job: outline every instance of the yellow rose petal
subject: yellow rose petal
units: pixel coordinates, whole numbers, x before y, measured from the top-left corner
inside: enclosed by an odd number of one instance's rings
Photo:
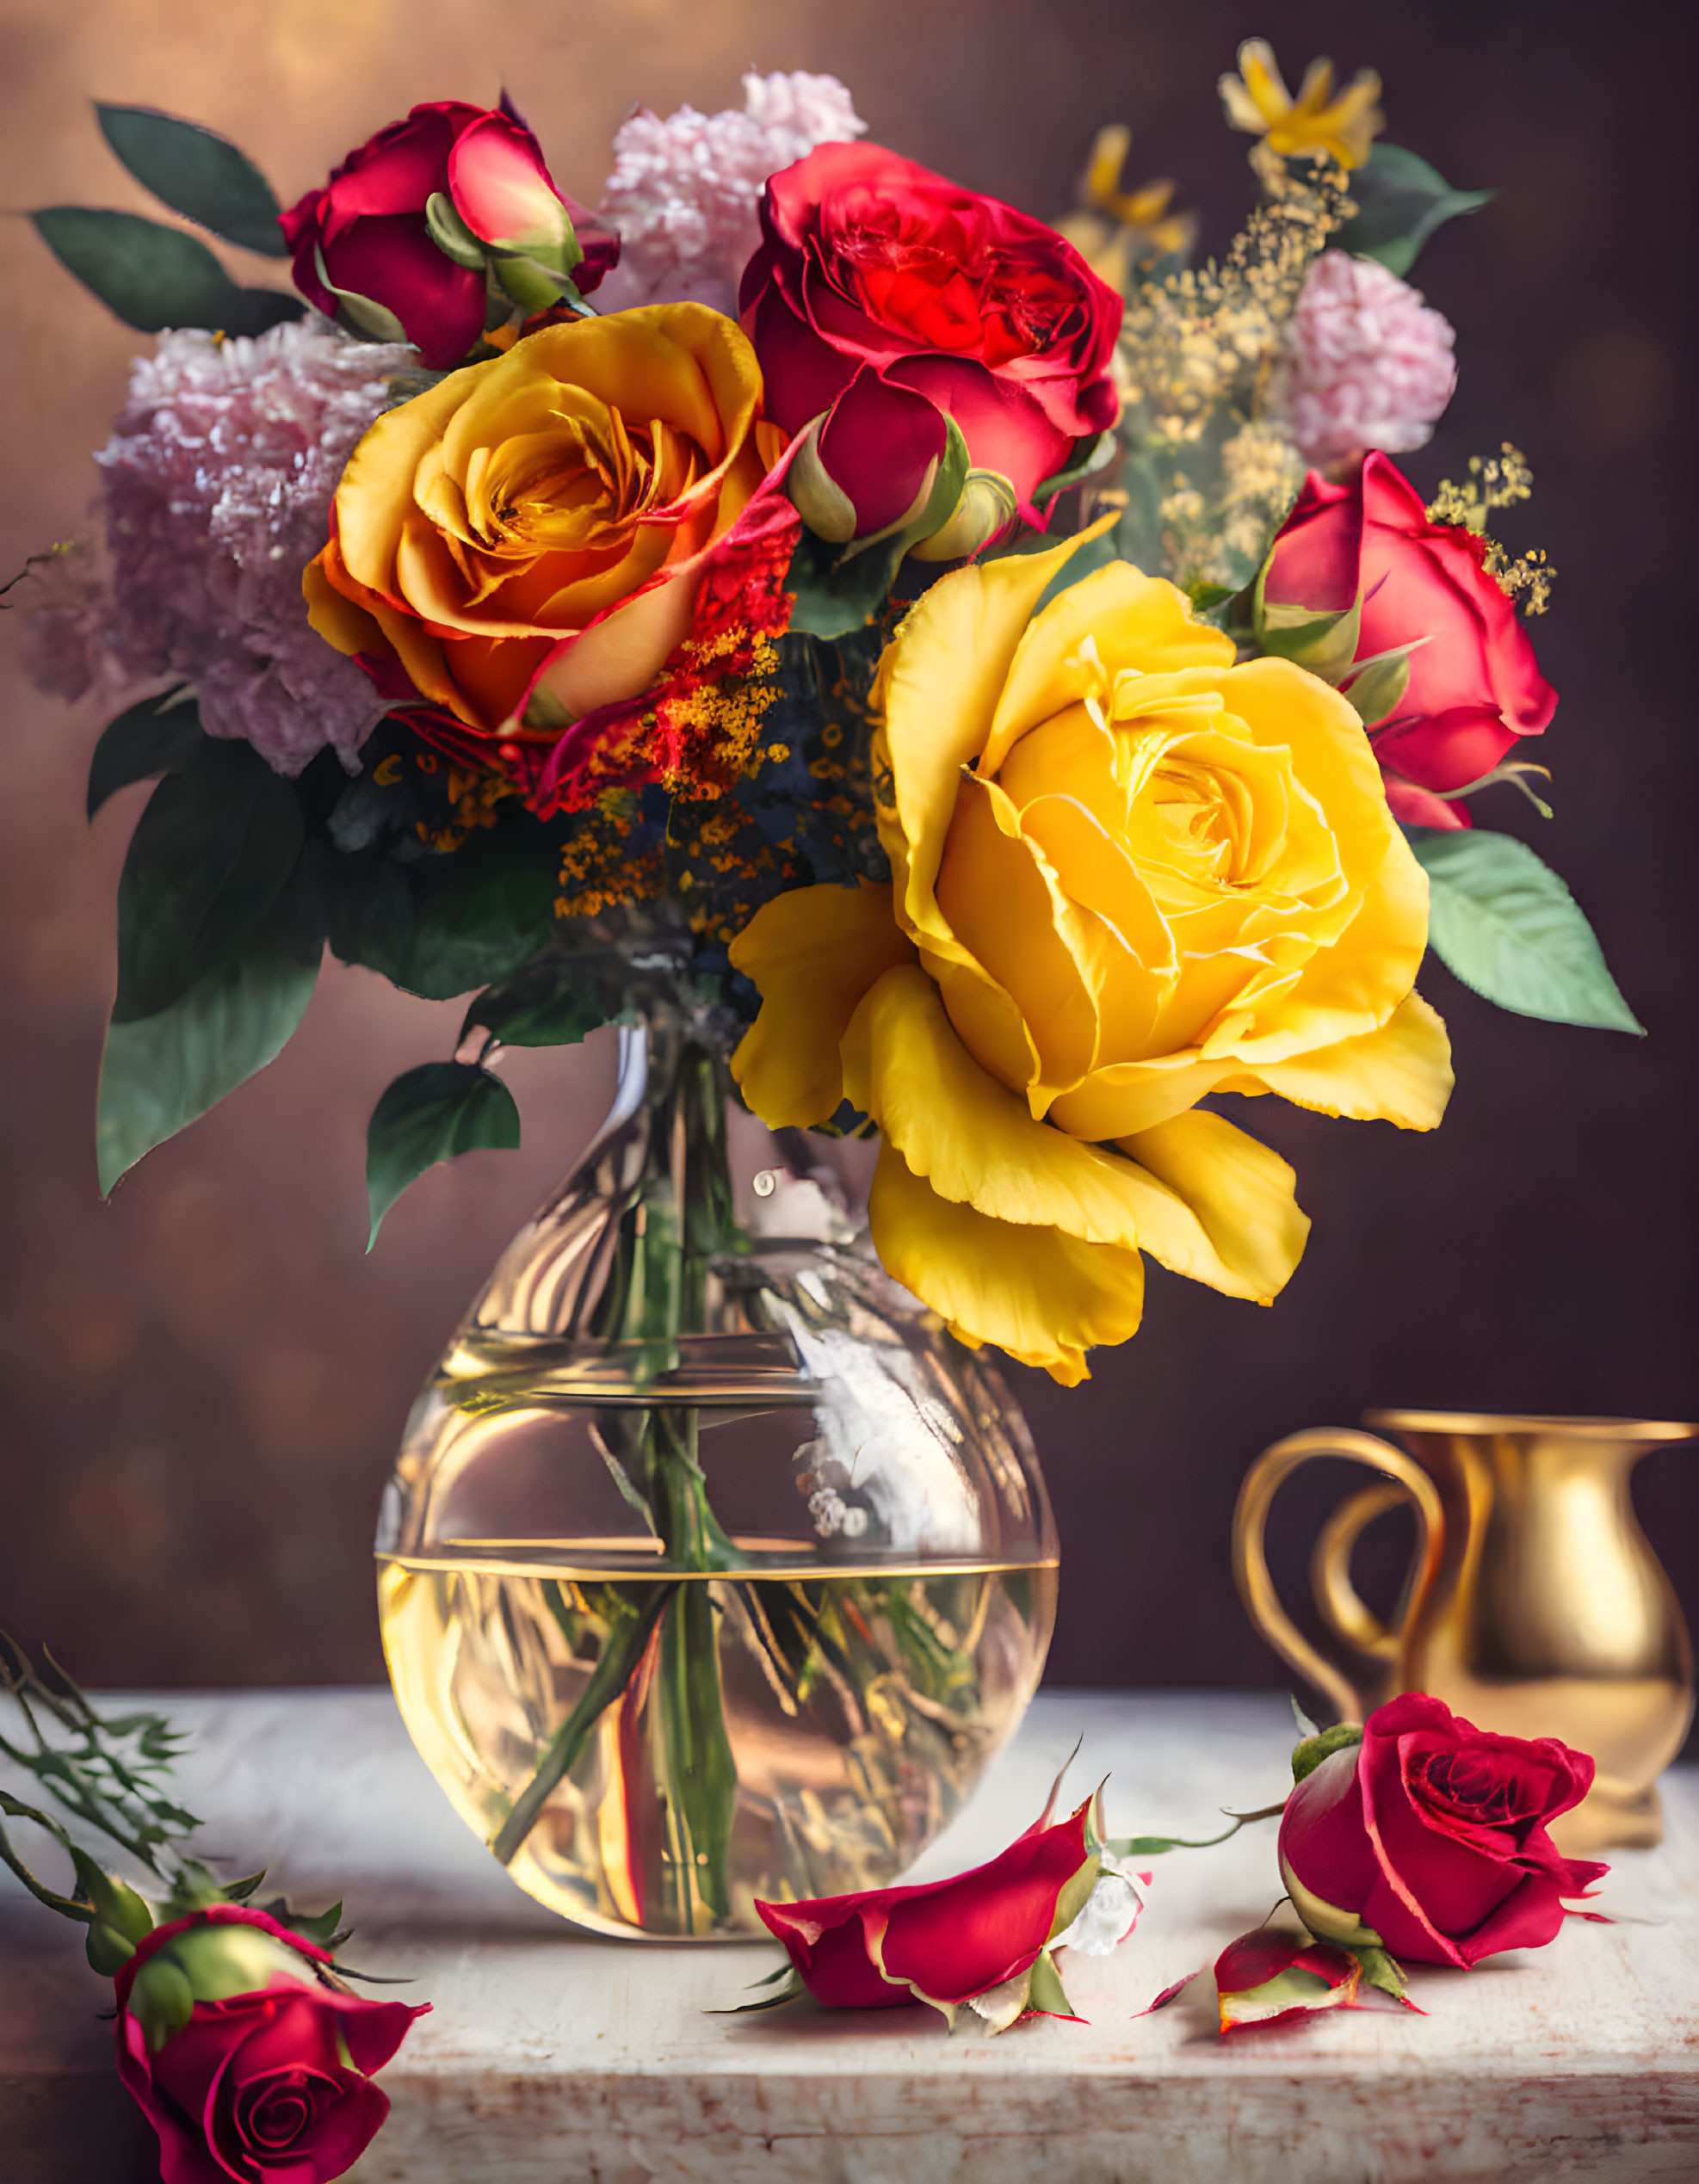
[[[751,1107],[769,1127],[808,1127],[831,1118],[844,1095],[839,1044],[865,992],[892,966],[912,957],[912,949],[893,920],[890,886],[862,880],[855,890],[824,884],[780,895],[762,906],[731,945],[731,962],[756,983],[763,996],[763,1009],[732,1057],[732,1071]]]
[[[852,1103],[871,1114],[911,1169],[947,1200],[970,1203],[990,1218],[1029,1228],[1058,1228],[1084,1241],[1137,1248],[1138,1191],[1127,1163],[1032,1118],[1025,1102],[985,1071],[959,1040],[934,984],[917,964],[887,970],[862,999],[843,1040],[843,1087]]]
[[[360,441],[343,470],[336,497],[336,522],[342,563],[355,583],[382,592],[393,592],[393,548],[402,527],[413,511],[416,472],[465,397],[466,379],[487,365],[452,374],[437,386],[379,417]]]
[[[1432,1008],[1413,991],[1381,1029],[1283,1062],[1262,1064],[1242,1077],[1232,1072],[1218,1079],[1222,1090],[1270,1091],[1294,1103],[1334,1116],[1387,1120],[1402,1127],[1425,1131],[1436,1127],[1443,1116],[1454,1082],[1449,1039],[1443,1022]]]
[[[1270,1303],[1287,1282],[1301,1256],[1311,1223],[1295,1203],[1295,1172],[1281,1157],[1216,1114],[1194,1109],[1154,1128],[1119,1140],[1122,1151],[1152,1175],[1188,1218],[1160,1228],[1152,1210],[1140,1218],[1140,1243],[1169,1268],[1231,1294]]]
[[[1164,579],[1149,577],[1126,562],[1112,562],[1062,591],[1029,625],[1016,651],[984,747],[981,770],[995,774],[1019,738],[1072,700],[1106,694],[1117,670],[1130,666],[1143,673],[1165,673],[1188,667],[1231,666],[1236,648],[1224,632],[1194,620],[1186,596]]]
[[[1084,1353],[1092,1347],[1126,1341],[1137,1330],[1143,1308],[1143,1266],[1138,1252],[1078,1240],[1059,1231],[1012,1225],[941,1197],[887,1142],[882,1148],[869,1199],[869,1231],[882,1262],[894,1278],[936,1311],[971,1345],[991,1342],[1070,1386],[1089,1376]]]
[[[948,947],[953,939],[933,892],[964,765],[981,751],[1010,661],[1039,597],[1066,560],[1114,519],[1109,518],[1045,553],[1010,556],[947,574],[921,597],[882,658],[873,697],[885,720],[880,748],[890,768],[892,800],[879,810],[879,832],[899,879],[899,908],[913,936]]]

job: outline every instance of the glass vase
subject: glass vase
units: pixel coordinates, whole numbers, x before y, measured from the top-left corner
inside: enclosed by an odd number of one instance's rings
[[[792,1131],[770,1136],[729,1099],[724,1055],[704,1020],[674,1004],[623,1032],[615,1105],[590,1152],[510,1245],[413,1407],[376,1540],[383,1638],[395,1693],[411,1737],[457,1810],[523,1889],[577,1923],[611,1934],[677,1938],[763,1934],[753,1904],[888,1885],[949,1821],[1018,1723],[1039,1681],[1053,1622],[1058,1552],[1046,1493],[1022,1420],[995,1371],[882,1271],[857,1221],[856,1144]]]

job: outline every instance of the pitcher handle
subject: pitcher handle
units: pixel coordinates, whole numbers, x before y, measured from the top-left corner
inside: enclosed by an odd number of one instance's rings
[[[1350,1576],[1350,1561],[1359,1533],[1380,1515],[1412,1502],[1411,1491],[1396,1480],[1365,1487],[1340,1504],[1330,1515],[1317,1539],[1311,1563],[1312,1589],[1318,1608],[1331,1631],[1345,1643],[1371,1658],[1390,1661],[1396,1656],[1399,1636],[1382,1624],[1357,1595]]]
[[[1321,1455],[1340,1456],[1389,1476],[1415,1507],[1419,1532],[1412,1600],[1424,1592],[1436,1570],[1443,1544],[1443,1516],[1437,1492],[1426,1471],[1407,1453],[1378,1437],[1354,1428],[1314,1428],[1294,1433],[1265,1450],[1251,1466],[1241,1488],[1233,1519],[1234,1573],[1240,1597],[1255,1628],[1292,1668],[1325,1695],[1343,1721],[1361,1721],[1364,1710],[1357,1688],[1302,1635],[1281,1605],[1267,1566],[1264,1539],[1268,1511],[1281,1484],[1305,1461]],[[1335,1632],[1357,1645],[1361,1632],[1375,1641],[1363,1650],[1384,1657],[1396,1649],[1396,1635],[1387,1632],[1356,1595],[1343,1569],[1357,1532],[1391,1502],[1383,1498],[1390,1490],[1384,1485],[1362,1491],[1336,1514],[1318,1544],[1315,1565],[1319,1598]]]

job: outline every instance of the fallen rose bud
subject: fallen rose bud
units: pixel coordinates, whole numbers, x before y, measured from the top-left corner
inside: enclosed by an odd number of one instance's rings
[[[1531,1742],[1478,1730],[1432,1696],[1410,1693],[1372,1712],[1357,1741],[1338,1744],[1303,1773],[1288,1799],[1278,1839],[1282,1881],[1307,1927],[1325,1942],[1387,1953],[1408,1962],[1470,1965],[1498,1951],[1549,1944],[1565,1922],[1564,1897],[1583,1897],[1608,1866],[1563,1858],[1548,1835],[1548,1823],[1579,1803],[1593,1782],[1594,1761],[1551,1737]]]
[[[163,2184],[213,2184],[232,2177],[249,2184],[325,2184],[353,2166],[387,2117],[389,2101],[370,2079],[395,2053],[412,2021],[430,2007],[359,1998],[333,1979],[329,1954],[260,1911],[233,1904],[216,1904],[147,1933],[116,1977],[119,2076],[158,2133]]]

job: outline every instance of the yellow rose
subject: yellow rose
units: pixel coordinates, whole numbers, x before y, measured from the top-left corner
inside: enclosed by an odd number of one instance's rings
[[[1444,1027],[1412,988],[1427,936],[1426,879],[1387,810],[1368,737],[1349,702],[1311,675],[1277,658],[1236,665],[1232,641],[1195,620],[1176,588],[1118,562],[1086,577],[1031,620],[1035,602],[1078,542],[947,575],[907,616],[880,663],[874,769],[893,884],[801,889],[769,901],[736,940],[731,959],[758,985],[764,1004],[732,1064],[751,1107],[772,1126],[807,1126],[830,1115],[844,1095],[878,1122],[884,1139],[870,1208],[873,1238],[887,1268],[972,1343],[993,1342],[1069,1385],[1085,1376],[1085,1350],[1131,1336],[1142,1311],[1142,1250],[1231,1294],[1269,1301],[1296,1266],[1307,1231],[1287,1163],[1198,1101],[1211,1092],[1276,1093],[1310,1108],[1429,1129],[1440,1119],[1452,1081]]]
[[[339,650],[394,663],[423,696],[478,734],[547,744],[582,715],[645,692],[689,630],[705,555],[734,525],[784,441],[759,420],[763,382],[753,349],[735,322],[699,304],[681,302],[548,326],[521,340],[503,357],[460,371],[377,421],[355,450],[335,497],[332,540],[306,573],[312,626]]]

